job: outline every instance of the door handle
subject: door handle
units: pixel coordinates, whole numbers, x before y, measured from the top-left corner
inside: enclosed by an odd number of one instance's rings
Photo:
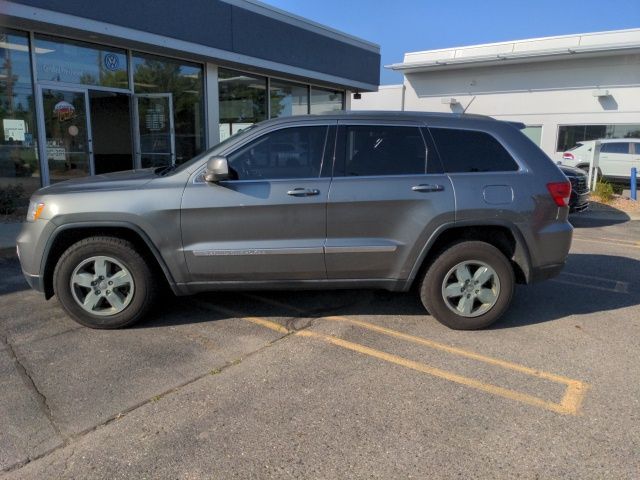
[[[318,189],[296,188],[295,189],[287,191],[287,195],[298,197],[312,196],[321,194],[320,193]]]
[[[445,190],[443,185],[433,184],[419,184],[421,185],[416,185],[412,187],[412,191],[419,192],[434,192],[441,191]]]

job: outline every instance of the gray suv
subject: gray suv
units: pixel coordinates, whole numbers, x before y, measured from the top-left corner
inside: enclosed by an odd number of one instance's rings
[[[571,244],[572,228],[567,219],[571,185],[553,162],[519,130],[522,125],[471,115],[383,112],[351,112],[328,115],[280,118],[257,124],[180,166],[115,173],[67,181],[43,188],[32,196],[28,219],[17,241],[21,266],[30,285],[50,298],[55,294],[69,315],[84,326],[117,329],[143,318],[166,284],[177,296],[223,289],[377,288],[405,292],[415,285],[424,306],[437,320],[454,329],[478,329],[492,324],[508,309],[516,283],[528,283],[554,276],[562,269]]]

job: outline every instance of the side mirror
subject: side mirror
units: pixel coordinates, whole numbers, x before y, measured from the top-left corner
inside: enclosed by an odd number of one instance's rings
[[[213,156],[208,159],[204,178],[206,182],[215,183],[229,178],[229,170],[228,161],[226,157],[222,156]]]

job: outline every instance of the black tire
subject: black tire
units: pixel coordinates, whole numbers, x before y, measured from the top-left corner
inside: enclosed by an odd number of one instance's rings
[[[464,241],[452,245],[442,252],[432,263],[427,270],[420,287],[420,298],[427,311],[441,323],[453,329],[460,330],[474,330],[484,328],[494,323],[505,313],[512,299],[515,281],[514,271],[510,263],[503,253],[495,247],[487,243],[479,241]],[[443,293],[443,285],[451,270],[459,264],[471,261],[482,262],[492,268],[499,280],[499,292],[494,304],[485,312],[473,317],[464,316],[455,312],[448,306]]]
[[[137,251],[132,243],[122,239],[106,236],[97,236],[84,239],[74,244],[65,251],[59,260],[54,270],[53,281],[54,292],[65,311],[77,322],[86,327],[98,329],[115,329],[130,325],[141,319],[150,309],[154,305],[158,287],[153,271],[145,258]],[[126,268],[133,279],[134,290],[128,304],[119,313],[101,315],[93,314],[81,307],[72,291],[71,278],[75,269],[88,259],[98,256],[105,256],[116,260]]]

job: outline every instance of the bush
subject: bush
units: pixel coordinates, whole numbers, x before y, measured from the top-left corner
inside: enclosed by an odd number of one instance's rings
[[[0,214],[7,215],[14,213],[17,208],[21,206],[22,200],[25,194],[24,188],[20,185],[10,185],[5,187],[0,187]]]
[[[613,187],[610,183],[600,180],[596,185],[595,194],[605,203],[609,203],[613,199],[614,191]]]

